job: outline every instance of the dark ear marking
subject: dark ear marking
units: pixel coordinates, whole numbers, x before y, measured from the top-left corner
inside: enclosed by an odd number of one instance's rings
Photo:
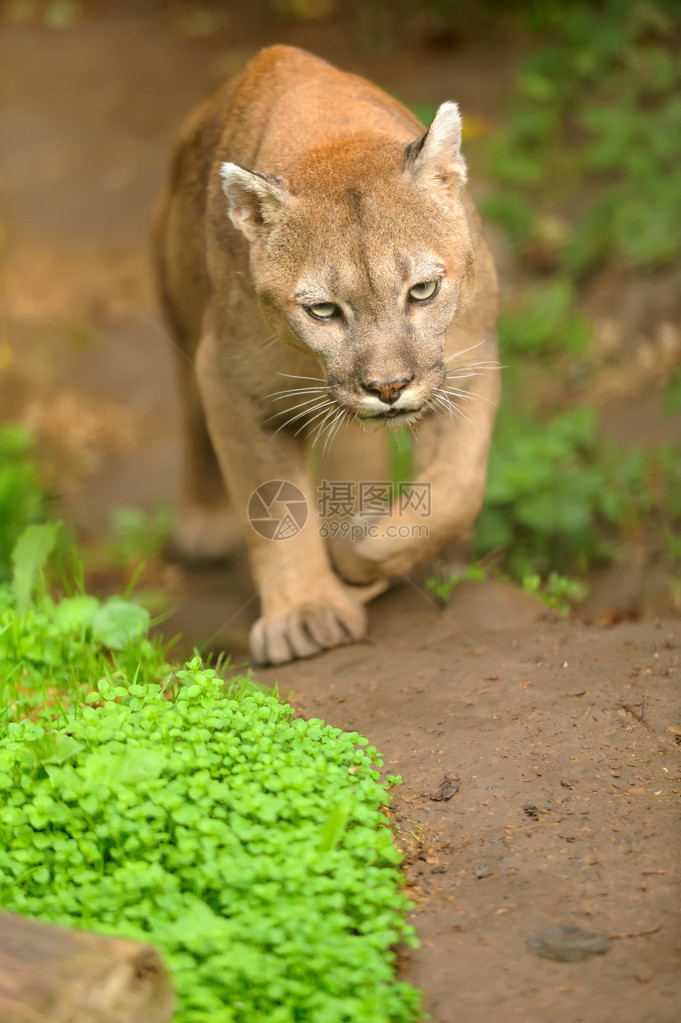
[[[407,145],[404,152],[404,169],[407,170],[414,163],[421,152],[425,143],[427,137],[427,133]]]

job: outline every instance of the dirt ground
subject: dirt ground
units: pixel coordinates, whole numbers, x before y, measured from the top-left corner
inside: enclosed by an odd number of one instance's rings
[[[675,1023],[680,1017],[679,849],[681,624],[670,605],[644,599],[651,574],[626,552],[591,606],[590,625],[560,620],[529,596],[498,582],[463,583],[443,610],[433,605],[420,577],[389,592],[370,605],[370,639],[305,663],[255,673],[263,683],[278,684],[299,712],[366,735],[385,754],[386,771],[404,777],[392,803],[397,839],[407,854],[407,876],[421,948],[402,957],[402,975],[423,989],[433,1023],[470,1023],[491,1017],[557,1023]],[[0,39],[4,100],[0,115],[3,144],[2,219],[8,254],[3,276],[4,335],[0,340],[0,413],[32,424],[58,468],[59,505],[68,524],[85,540],[106,535],[111,509],[126,504],[151,509],[172,503],[177,483],[177,420],[171,352],[156,322],[146,255],[148,226],[174,132],[195,102],[265,42],[294,42],[365,74],[412,103],[457,98],[467,114],[492,125],[502,114],[513,54],[507,44],[472,40],[452,52],[422,38],[385,56],[355,45],[352,23],[329,35],[318,22],[292,25],[254,20],[262,5],[201,36],[169,6],[94,8],[60,31],[37,23],[3,24]],[[183,632],[187,642],[229,649],[238,665],[255,608],[244,558],[227,568],[193,575],[171,565],[156,566],[155,580],[177,610],[164,629]],[[557,923],[585,927],[612,939],[609,952],[578,963],[554,962],[530,952],[525,939]],[[503,273],[509,256],[495,239]]]

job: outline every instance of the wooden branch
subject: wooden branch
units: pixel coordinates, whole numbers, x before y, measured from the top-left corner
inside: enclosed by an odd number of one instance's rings
[[[171,981],[158,951],[151,945],[84,932],[69,930],[0,912],[0,1020],[4,1023],[168,1023],[174,1011],[174,995]]]

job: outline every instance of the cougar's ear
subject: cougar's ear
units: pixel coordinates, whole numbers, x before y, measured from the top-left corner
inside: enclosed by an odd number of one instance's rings
[[[415,177],[424,181],[450,189],[467,180],[466,164],[461,152],[462,130],[462,122],[457,103],[447,101],[439,107],[425,135],[408,145],[405,152],[405,169]]]
[[[289,194],[281,179],[273,175],[248,170],[236,164],[225,162],[221,167],[222,188],[229,201],[229,216],[233,223],[245,236],[251,242],[276,222],[282,208],[289,198]]]

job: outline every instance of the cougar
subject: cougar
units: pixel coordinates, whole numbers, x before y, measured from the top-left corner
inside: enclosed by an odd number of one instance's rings
[[[366,629],[365,601],[394,577],[409,573],[469,527],[482,505],[499,382],[495,335],[497,287],[493,263],[467,190],[461,119],[456,103],[442,103],[427,130],[410,111],[374,85],[295,48],[276,46],[261,51],[244,70],[195,111],[181,134],[155,224],[154,251],[160,298],[178,357],[183,423],[183,489],[176,543],[188,557],[218,556],[232,544],[235,518],[246,540],[262,613],[251,631],[251,652],[256,662],[277,664],[362,638]],[[352,440],[356,475],[370,481],[371,436],[357,432],[367,426],[411,430],[415,470],[413,489],[428,488],[427,499],[409,501],[409,487],[385,507],[350,508],[346,530],[327,543],[309,453],[311,446],[325,478],[324,458]]]

